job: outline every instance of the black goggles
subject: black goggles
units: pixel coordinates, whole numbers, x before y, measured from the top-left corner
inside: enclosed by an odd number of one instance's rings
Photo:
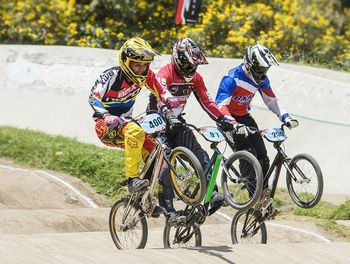
[[[192,73],[196,71],[197,67],[197,65],[188,63],[185,63],[181,65],[181,70],[186,73]]]
[[[265,67],[253,66],[251,70],[252,70],[252,72],[259,76],[265,76],[270,67]]]

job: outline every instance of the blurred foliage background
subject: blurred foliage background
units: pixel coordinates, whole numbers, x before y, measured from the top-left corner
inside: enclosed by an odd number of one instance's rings
[[[0,0],[0,44],[26,44],[69,45],[115,49],[119,49],[122,43],[130,37],[137,36],[143,37],[162,53],[170,53],[175,41],[182,37],[187,36],[193,38],[202,48],[207,56],[218,57],[242,57],[247,46],[257,41],[269,47],[282,62],[305,63],[322,66],[338,70],[350,71],[350,5],[348,0],[220,0],[213,1],[203,0],[199,23],[193,24],[175,25],[174,20],[177,4],[177,0],[159,0],[155,1],[137,0]]]

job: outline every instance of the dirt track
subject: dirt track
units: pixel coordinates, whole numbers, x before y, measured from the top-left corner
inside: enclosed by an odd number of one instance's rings
[[[81,243],[81,250],[86,250],[86,245],[92,246],[95,242],[94,262],[90,259],[91,263],[100,263],[106,256],[102,257],[104,250],[108,251],[112,259],[116,250],[108,232],[108,224],[109,202],[98,194],[91,188],[76,178],[65,174],[50,172],[46,172],[67,183],[80,192],[81,196],[58,181],[37,170],[18,166],[6,160],[0,160],[0,258],[7,261],[0,263],[86,263],[77,261],[77,256],[64,255],[65,250],[69,251],[69,242],[74,247]],[[173,260],[178,262],[183,254],[187,254],[189,258],[200,259],[201,263],[207,263],[207,257],[211,258],[223,250],[234,254],[235,250],[231,250],[230,229],[230,220],[235,212],[229,208],[222,208],[219,213],[209,217],[202,227],[203,243],[204,248],[198,250],[198,257],[195,250],[187,250],[186,252],[170,251],[176,255]],[[288,220],[282,220],[278,218],[268,223],[268,239],[269,247],[278,247],[282,244],[292,245],[288,243],[316,243],[317,247],[322,247],[333,244],[325,241],[340,242],[341,239],[329,236],[320,230],[312,223],[300,219]],[[164,220],[162,216],[158,219],[149,219],[149,226],[150,230],[147,249],[162,248],[162,235]],[[156,256],[164,254],[164,250],[154,252],[155,251],[144,251],[144,256]],[[46,248],[48,253],[35,260],[35,251]],[[134,257],[127,263],[136,263],[141,256],[140,252],[131,253]],[[211,263],[247,263],[245,262],[229,262],[222,258],[214,258],[219,262],[215,261]],[[337,244],[337,248],[350,248],[349,243]],[[126,260],[127,255],[122,252],[119,260]],[[22,253],[15,256],[11,254],[12,249]],[[90,204],[83,198],[88,196],[91,200]],[[264,256],[264,249],[260,247],[259,252]],[[341,260],[333,263],[346,263]],[[57,256],[57,262],[52,260]],[[287,258],[285,263],[290,263]],[[53,246],[58,243],[57,248]],[[87,254],[77,252],[76,254]],[[51,259],[49,262],[45,259]]]

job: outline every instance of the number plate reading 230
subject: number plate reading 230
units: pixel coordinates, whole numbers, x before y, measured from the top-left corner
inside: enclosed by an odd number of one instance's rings
[[[164,130],[166,126],[166,124],[164,120],[159,114],[155,113],[154,114],[150,114],[145,116],[140,120],[139,121],[140,126],[143,128],[146,133],[151,134],[160,131]]]
[[[270,141],[273,142],[283,141],[288,138],[287,137],[283,130],[280,128],[270,128],[272,129],[268,129],[263,132],[265,138]]]

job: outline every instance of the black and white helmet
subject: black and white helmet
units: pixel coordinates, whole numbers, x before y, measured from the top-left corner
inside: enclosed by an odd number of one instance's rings
[[[249,77],[257,84],[264,82],[268,69],[273,65],[279,65],[276,59],[270,50],[264,46],[257,43],[250,46],[249,46],[245,53],[243,60],[246,68],[249,74]]]

